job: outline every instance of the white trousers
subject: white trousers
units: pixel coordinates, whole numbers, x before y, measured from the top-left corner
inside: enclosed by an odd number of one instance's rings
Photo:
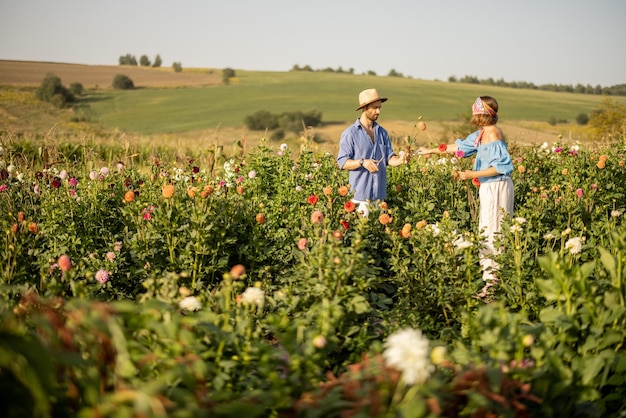
[[[361,214],[361,216],[366,218],[369,216],[370,212],[370,205],[372,204],[376,204],[375,202],[365,201],[354,199],[352,199],[352,202],[355,203],[356,207],[356,212],[360,214]]]
[[[494,245],[495,237],[501,230],[501,225],[502,221],[506,215],[513,216],[514,206],[514,187],[511,178],[505,178],[499,181],[482,183],[479,189],[479,199],[480,203],[479,218],[479,230],[484,235],[485,241],[485,245],[480,254],[480,262],[483,273],[483,280],[494,280],[496,272],[499,266],[491,257],[499,252]]]

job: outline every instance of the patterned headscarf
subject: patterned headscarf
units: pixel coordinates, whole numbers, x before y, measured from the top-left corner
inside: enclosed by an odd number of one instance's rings
[[[479,97],[478,97],[472,106],[472,114],[474,115],[479,114],[483,114],[491,116],[494,120],[494,122],[497,122],[498,117],[496,112],[486,103]]]
[[[472,114],[475,115],[484,114],[490,116],[493,120],[497,124],[498,118],[497,112],[493,109],[479,97],[478,97],[472,106]],[[482,139],[483,129],[481,129],[474,142],[474,146],[477,147],[481,140]]]

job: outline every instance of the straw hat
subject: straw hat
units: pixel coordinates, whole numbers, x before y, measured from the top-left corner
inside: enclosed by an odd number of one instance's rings
[[[378,93],[376,89],[367,89],[362,91],[359,95],[359,106],[356,110],[362,109],[364,107],[374,102],[379,100],[382,102],[389,100],[386,98],[381,98]]]

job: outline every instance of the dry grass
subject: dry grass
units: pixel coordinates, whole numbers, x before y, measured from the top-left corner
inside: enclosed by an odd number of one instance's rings
[[[114,77],[118,74],[124,74],[132,80],[137,88],[146,87],[178,87],[216,85],[222,83],[221,70],[209,70],[199,71],[183,69],[181,73],[176,73],[170,68],[159,68],[127,66],[108,66],[37,62],[0,60],[0,84],[36,87],[40,85],[42,80],[50,73],[59,77],[65,86],[75,82],[81,83],[86,89],[103,88],[111,88]]]

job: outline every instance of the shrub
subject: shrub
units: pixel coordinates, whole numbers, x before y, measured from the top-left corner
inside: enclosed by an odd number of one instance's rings
[[[246,117],[245,116],[244,122],[249,129],[254,130],[276,129],[279,125],[277,116],[268,111],[262,110]]]
[[[50,73],[42,82],[36,93],[36,97],[40,100],[48,102],[59,108],[66,107],[68,103],[73,101],[74,98],[68,89],[63,86],[59,77]]]
[[[230,68],[224,68],[222,72],[223,80],[224,84],[229,84],[229,82],[230,78],[235,77],[235,70],[234,70]]]
[[[70,84],[69,88],[69,92],[73,95],[75,96],[79,96],[83,94],[84,90],[84,88],[82,84],[78,82],[75,82]]]
[[[282,129],[278,129],[274,131],[271,133],[270,138],[272,141],[280,141],[284,139],[285,137],[285,131]]]
[[[589,118],[587,114],[585,113],[580,113],[576,118],[576,122],[580,125],[585,125],[589,122]]]
[[[177,72],[182,72],[182,66],[180,62],[174,62],[172,65],[173,71],[179,73]]]
[[[598,135],[605,137],[612,136],[623,131],[626,127],[626,106],[624,106],[610,98],[606,98],[601,102],[601,107],[593,112],[589,120],[589,124]]]
[[[315,127],[321,124],[322,113],[315,109],[305,113],[300,111],[284,112],[278,116],[268,111],[259,111],[252,115],[247,116],[243,121],[249,129],[254,130],[276,129],[280,127],[283,131],[299,132],[305,127]]]
[[[117,74],[114,78],[112,86],[116,89],[120,89],[124,90],[129,89],[134,89],[134,84],[132,80],[127,76],[123,74]]]

